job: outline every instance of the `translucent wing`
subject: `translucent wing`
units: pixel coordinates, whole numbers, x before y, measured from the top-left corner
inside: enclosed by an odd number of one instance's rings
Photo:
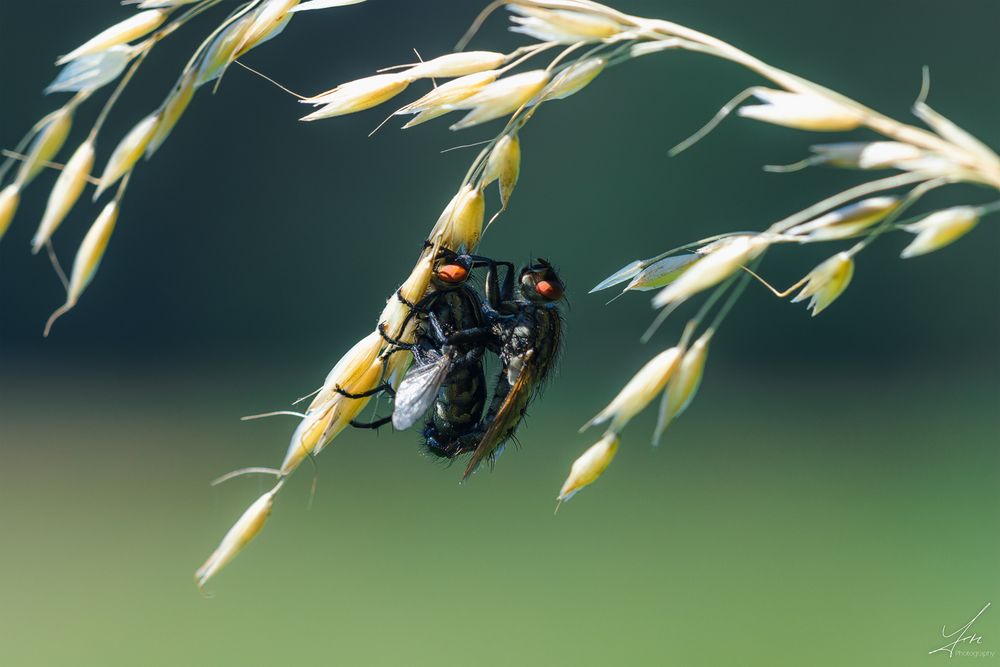
[[[422,363],[411,368],[402,381],[396,393],[392,418],[393,427],[397,430],[406,430],[416,424],[432,405],[450,370],[454,356],[453,350],[449,350],[443,355],[436,356],[427,363]]]
[[[516,429],[522,418],[526,407],[534,389],[534,366],[530,364],[525,364],[485,433],[478,444],[464,473],[463,480],[471,475],[482,461],[495,453]]]

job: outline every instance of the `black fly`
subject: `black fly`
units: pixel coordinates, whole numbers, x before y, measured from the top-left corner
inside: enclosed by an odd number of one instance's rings
[[[433,406],[433,411],[422,433],[427,448],[433,454],[450,459],[473,452],[464,476],[470,475],[483,460],[494,460],[522,422],[530,401],[537,395],[554,366],[561,344],[561,318],[557,307],[565,288],[552,266],[543,259],[523,269],[515,278],[514,265],[482,257],[444,252],[434,272],[434,291],[412,307],[412,314],[422,322],[416,342],[408,344],[385,337],[398,348],[411,351],[414,363],[395,392],[393,415],[372,424],[354,424],[360,427],[376,427],[391,421],[398,431],[412,427]],[[501,360],[489,409],[484,412],[486,393],[483,357],[488,349]],[[473,268],[488,267],[485,298],[467,284]],[[506,271],[502,281],[499,274],[502,267]]]
[[[497,263],[490,262],[483,312],[488,323],[489,346],[497,349],[501,363],[490,407],[482,422],[482,434],[465,471],[465,477],[469,476],[483,460],[494,460],[500,453],[504,445],[515,433],[523,419],[530,401],[537,396],[557,360],[561,344],[562,320],[557,306],[564,294],[565,286],[550,263],[541,259],[521,271],[515,284],[513,267],[507,263],[505,279],[500,283]]]

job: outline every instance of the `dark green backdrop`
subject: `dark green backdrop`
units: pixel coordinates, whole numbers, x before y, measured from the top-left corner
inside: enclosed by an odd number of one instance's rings
[[[45,260],[27,253],[53,175],[38,179],[0,248],[0,583],[0,640],[12,664],[345,664],[914,665],[933,661],[942,625],[961,626],[996,595],[998,434],[998,226],[989,220],[964,242],[930,257],[898,262],[902,239],[888,238],[861,259],[851,291],[818,319],[757,289],[747,294],[714,344],[702,395],[656,453],[649,450],[650,415],[634,423],[608,476],[552,517],[553,499],[572,459],[592,441],[575,433],[643,361],[676,338],[682,317],[646,348],[636,342],[651,314],[644,295],[605,305],[588,288],[630,259],[720,231],[761,227],[857,180],[854,174],[817,171],[782,176],[762,173],[761,164],[793,162],[819,137],[733,119],[689,153],[671,160],[666,151],[756,78],[728,64],[678,52],[611,70],[575,98],[546,107],[523,133],[525,167],[511,210],[488,234],[483,252],[519,261],[542,254],[557,263],[570,287],[566,353],[558,378],[497,470],[459,487],[459,470],[438,468],[418,454],[414,434],[347,433],[319,459],[319,494],[308,511],[309,470],[298,475],[261,540],[213,585],[217,599],[198,597],[190,574],[260,487],[253,479],[210,490],[206,480],[237,466],[278,463],[293,422],[239,423],[238,416],[280,407],[314,387],[348,346],[371,329],[382,302],[409,270],[424,235],[454,191],[473,153],[441,149],[491,136],[492,127],[451,135],[444,122],[367,137],[383,111],[304,125],[294,99],[236,68],[213,98],[203,91],[166,145],[136,173],[104,265],[78,307],[43,341],[41,325],[62,296]],[[931,104],[992,145],[1000,145],[1000,66],[994,45],[1000,10],[988,0],[845,0],[839,3],[724,0],[622,1],[619,9],[688,23],[895,116],[904,116],[918,91],[922,64],[932,69]],[[246,62],[309,94],[386,66],[448,51],[480,6],[464,0],[371,0],[360,6],[300,15],[281,37],[252,53]],[[39,93],[55,74],[53,59],[126,13],[115,2],[0,1],[0,145],[9,146],[55,102]],[[154,54],[115,112],[99,147],[104,150],[158,101],[211,19],[178,34]],[[779,283],[792,282],[824,254],[773,252],[765,272]],[[96,209],[80,206],[58,234],[57,247],[67,261]],[[990,609],[977,624],[984,648],[1000,651],[1000,610]],[[519,43],[496,18],[473,46],[491,48]],[[941,204],[986,202],[984,192],[956,187],[933,198]]]

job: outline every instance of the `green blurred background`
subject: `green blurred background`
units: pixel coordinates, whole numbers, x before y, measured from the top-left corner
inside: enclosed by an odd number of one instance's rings
[[[682,158],[669,159],[666,151],[755,78],[731,65],[673,52],[610,71],[573,99],[546,107],[523,133],[525,165],[511,210],[486,237],[483,252],[519,262],[541,254],[556,262],[570,286],[566,353],[555,381],[496,470],[459,486],[460,470],[434,464],[419,453],[415,433],[347,433],[318,459],[318,493],[309,509],[310,469],[297,474],[262,537],[200,596],[190,576],[263,484],[250,478],[212,489],[207,480],[236,467],[278,463],[294,421],[239,422],[239,416],[283,407],[318,384],[334,361],[373,325],[382,302],[410,268],[424,234],[454,191],[473,153],[441,149],[489,137],[493,127],[451,135],[443,122],[403,132],[390,126],[368,139],[383,110],[319,123],[297,124],[302,107],[265,82],[234,68],[214,98],[203,92],[156,159],[138,170],[102,270],[78,307],[43,341],[41,326],[62,295],[45,259],[26,252],[53,174],[31,187],[0,253],[0,662],[11,665],[815,665],[907,666],[948,660],[928,653],[997,596],[1000,381],[997,225],[985,223],[966,241],[930,257],[897,262],[902,238],[887,238],[862,259],[852,289],[818,320],[758,289],[746,295],[715,342],[702,393],[657,452],[650,449],[651,414],[631,425],[618,459],[603,479],[553,515],[554,497],[572,461],[593,439],[575,432],[648,357],[677,338],[682,316],[645,348],[636,341],[652,315],[644,295],[606,305],[588,288],[629,260],[715,232],[761,227],[859,178],[821,170],[782,176],[761,173],[760,164],[795,162],[820,137],[732,120]],[[688,23],[899,117],[918,93],[921,64],[932,68],[931,105],[997,146],[1000,68],[994,43],[1000,8],[986,0],[844,0],[839,3],[723,0],[621,1],[619,9]],[[448,51],[482,4],[455,0],[371,0],[362,6],[305,14],[245,60],[296,90],[310,94],[389,65]],[[54,75],[53,59],[126,14],[115,2],[0,1],[0,145],[9,146],[56,102],[39,94]],[[210,18],[158,48],[115,112],[100,145],[104,159],[115,140],[159,101]],[[779,284],[790,283],[825,255],[773,252],[764,271]],[[56,238],[67,261],[96,209],[80,205]],[[1000,652],[1000,609],[992,608],[975,625],[984,649]],[[505,49],[521,42],[496,18],[472,46]],[[933,197],[940,204],[985,202],[989,193],[959,187]]]

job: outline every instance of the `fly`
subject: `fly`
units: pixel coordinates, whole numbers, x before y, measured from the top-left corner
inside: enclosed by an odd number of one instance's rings
[[[396,348],[412,352],[414,363],[394,394],[393,415],[370,424],[353,423],[359,427],[376,428],[391,421],[396,430],[405,430],[415,425],[425,413],[434,408],[423,430],[424,445],[431,454],[451,459],[472,452],[472,457],[464,473],[467,478],[483,460],[494,460],[523,421],[528,405],[539,393],[556,362],[561,344],[561,317],[557,306],[566,288],[549,262],[540,259],[519,272],[516,283],[514,264],[477,256],[446,253],[434,273],[434,290],[417,304],[411,304],[413,314],[422,323],[415,343],[408,344],[385,337]],[[489,409],[485,410],[486,388],[483,358],[487,349],[498,356],[501,364],[494,382]],[[473,268],[488,267],[485,297],[466,284]],[[501,282],[499,273],[502,267],[506,272]]]

